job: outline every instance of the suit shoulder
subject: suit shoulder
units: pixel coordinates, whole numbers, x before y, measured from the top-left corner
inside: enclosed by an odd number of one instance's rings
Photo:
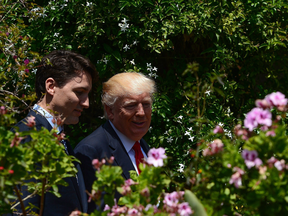
[[[31,110],[26,117],[21,120],[16,124],[15,124],[11,130],[15,132],[17,130],[21,132],[23,131],[27,131],[31,130],[31,128],[27,126],[27,118],[31,116],[34,116],[35,118],[35,126],[37,130],[39,130],[43,127],[47,128],[47,123],[49,124],[47,120],[42,116],[39,114],[35,113],[35,111]]]

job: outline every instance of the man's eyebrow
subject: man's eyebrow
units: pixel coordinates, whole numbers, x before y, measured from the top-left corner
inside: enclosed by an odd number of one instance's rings
[[[131,99],[131,100],[124,101],[123,105],[126,105],[132,103],[136,103],[138,101],[134,100]]]

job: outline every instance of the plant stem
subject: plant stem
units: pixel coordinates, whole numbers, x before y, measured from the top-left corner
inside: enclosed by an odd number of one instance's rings
[[[46,179],[45,177],[42,181],[42,187],[41,196],[40,209],[39,216],[42,216],[44,208],[44,202],[45,196],[44,198],[45,192]]]
[[[16,185],[14,185],[14,189],[19,200],[21,207],[23,215],[24,216],[26,216],[26,213],[24,204],[19,192],[19,191]]]
[[[24,201],[35,195],[37,192],[37,190],[33,192],[33,193],[22,199],[22,201]],[[20,201],[18,202],[11,207],[11,209],[13,209],[18,205],[20,204]]]

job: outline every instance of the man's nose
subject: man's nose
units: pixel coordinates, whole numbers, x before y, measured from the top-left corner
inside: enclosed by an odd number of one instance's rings
[[[144,109],[142,103],[139,103],[137,109],[137,114],[140,115],[145,115]]]
[[[81,105],[85,108],[89,108],[89,97],[87,96],[82,100]]]

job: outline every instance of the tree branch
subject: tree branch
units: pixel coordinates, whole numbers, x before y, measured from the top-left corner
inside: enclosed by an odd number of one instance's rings
[[[16,185],[15,184],[14,189],[19,200],[20,205],[21,203],[21,207],[23,215],[24,216],[26,216],[26,213],[24,204],[19,192],[19,191]]]

